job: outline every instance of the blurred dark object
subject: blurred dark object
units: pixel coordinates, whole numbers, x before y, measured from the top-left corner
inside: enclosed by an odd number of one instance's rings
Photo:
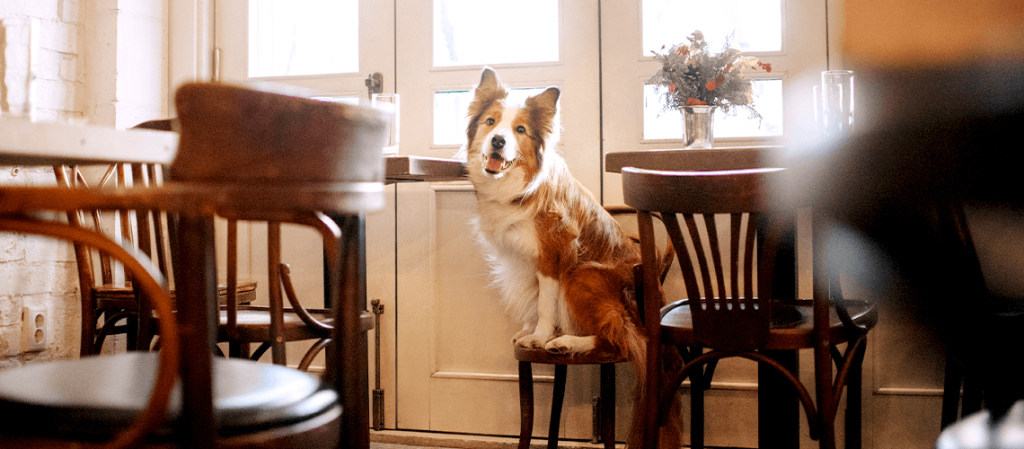
[[[987,274],[981,268],[964,209],[999,210],[1004,224],[1017,226],[1024,217],[1024,189],[1015,156],[1021,149],[1019,132],[1024,129],[1024,58],[924,67],[869,68],[858,71],[858,131],[847,141],[795,148],[782,165],[801,168],[805,184],[793,186],[790,197],[814,204],[832,218],[856,230],[883,248],[896,271],[897,283],[890,292],[892,300],[905,302],[923,328],[933,332],[947,346],[949,400],[959,399],[958,368],[966,378],[964,415],[982,403],[998,420],[1016,400],[1024,399],[1024,383],[1019,360],[1024,353],[1024,291],[992,290],[986,283]],[[1011,253],[1024,253],[1024,241],[1000,242]],[[1020,261],[1021,257],[1006,257],[988,262],[990,267]],[[956,410],[955,402],[947,408],[945,422]]]

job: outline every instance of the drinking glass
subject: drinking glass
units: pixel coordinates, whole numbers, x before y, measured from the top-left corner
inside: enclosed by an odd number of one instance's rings
[[[38,48],[39,20],[32,18],[5,18],[0,21],[0,69],[0,117],[35,119],[36,83],[35,62],[39,52]]]
[[[393,113],[391,114],[388,124],[389,131],[388,136],[388,140],[383,148],[382,152],[384,156],[397,156],[399,144],[399,126],[400,96],[396,93],[380,93],[371,95],[371,106]]]
[[[854,124],[854,72],[847,70],[828,70],[821,73],[821,101],[820,105],[821,111],[820,117],[822,130],[829,137],[835,137],[846,136],[852,131]]]

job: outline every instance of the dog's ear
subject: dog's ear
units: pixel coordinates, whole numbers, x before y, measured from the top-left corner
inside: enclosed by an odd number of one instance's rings
[[[530,111],[531,121],[534,125],[535,129],[540,132],[539,139],[546,140],[553,130],[554,121],[557,111],[557,102],[560,95],[560,89],[557,87],[549,87],[543,92],[527,99],[525,103],[526,108]]]
[[[507,93],[495,71],[489,67],[485,66],[482,71],[480,81],[474,90],[474,103],[480,101],[485,102],[489,99],[501,98],[505,98]]]
[[[527,106],[544,109],[545,111],[550,113],[551,117],[554,117],[557,107],[557,102],[560,96],[560,88],[552,86],[548,88],[543,92],[533,97],[527,101]]]
[[[534,137],[538,142],[535,148],[535,155],[538,166],[543,165],[544,153],[548,139],[556,126],[555,119],[557,112],[557,102],[560,95],[560,89],[557,87],[549,87],[543,92],[537,95],[528,98],[525,102],[526,109],[529,110],[531,127],[534,131]]]
[[[496,73],[494,70],[487,66],[484,66],[481,73],[481,78],[477,88],[478,89],[483,86],[484,87],[493,88],[499,86],[500,82]]]
[[[474,89],[474,97],[468,108],[468,113],[469,121],[467,129],[468,142],[472,142],[478,127],[477,123],[481,114],[489,108],[496,101],[504,100],[507,96],[508,92],[501,83],[497,75],[493,69],[485,66],[482,72],[480,82]]]

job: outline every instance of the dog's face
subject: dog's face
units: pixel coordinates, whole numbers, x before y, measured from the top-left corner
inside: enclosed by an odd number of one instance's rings
[[[469,107],[469,123],[467,129],[467,167],[473,179],[501,179],[509,177],[519,177],[528,183],[542,170],[547,141],[552,134],[560,90],[552,86],[543,92],[527,99],[523,105],[514,105],[507,102],[508,91],[500,82],[493,70],[484,68],[480,82],[474,92],[474,98]]]

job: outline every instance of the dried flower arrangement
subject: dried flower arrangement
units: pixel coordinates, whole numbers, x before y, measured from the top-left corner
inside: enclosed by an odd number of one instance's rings
[[[770,63],[762,63],[757,57],[744,57],[740,51],[730,47],[732,36],[728,36],[720,53],[710,53],[702,32],[698,30],[688,36],[689,45],[685,44],[674,45],[663,53],[654,52],[654,58],[662,63],[655,75],[647,82],[658,85],[659,94],[664,91],[664,110],[679,109],[686,106],[703,105],[716,106],[726,113],[733,112],[732,108],[744,108],[748,110],[751,118],[761,119],[760,115],[753,106],[752,80],[743,76],[743,71],[747,69],[762,69],[770,73],[772,69]]]

